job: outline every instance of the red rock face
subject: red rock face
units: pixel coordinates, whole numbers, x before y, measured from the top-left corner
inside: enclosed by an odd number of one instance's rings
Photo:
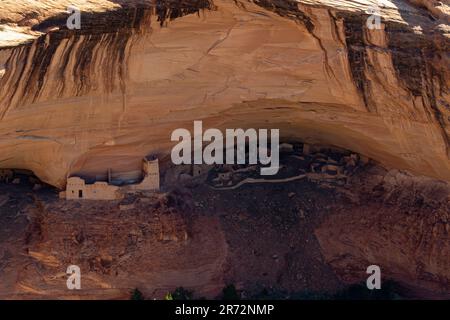
[[[341,281],[355,283],[366,277],[361,265],[380,263],[384,274],[417,291],[419,296],[444,296],[449,292],[448,185],[450,180],[449,141],[450,101],[449,88],[449,4],[430,1],[396,1],[380,7],[381,29],[370,30],[366,25],[369,2],[314,0],[186,0],[182,1],[50,0],[36,2],[3,0],[0,16],[0,168],[30,169],[43,181],[62,190],[71,174],[104,181],[109,169],[130,180],[139,178],[142,158],[149,154],[159,154],[164,169],[170,168],[171,133],[178,128],[191,128],[194,120],[203,120],[204,128],[280,128],[281,139],[345,148],[377,162],[380,166],[403,171],[352,181],[350,199],[335,204],[335,214],[325,214],[302,230],[306,237],[277,238],[270,230],[272,223],[254,229],[272,235],[272,241],[310,241],[308,261],[326,261],[316,269],[323,272],[327,290],[337,290]],[[232,241],[240,236],[226,234],[230,225],[219,224],[217,217],[192,219],[197,236],[184,248],[184,235],[190,235],[183,209],[149,222],[139,214],[158,212],[157,208],[139,207],[123,229],[119,227],[126,205],[82,204],[83,213],[50,197],[20,208],[31,219],[27,222],[18,216],[21,233],[1,231],[3,272],[8,275],[0,290],[3,295],[54,297],[65,280],[55,273],[74,259],[90,272],[87,279],[88,297],[126,297],[130,288],[144,286],[145,294],[162,293],[182,280],[177,272],[189,269],[186,283],[203,294],[214,296],[227,281],[247,272],[256,283],[266,273],[268,285],[279,285],[288,291],[303,288],[304,276],[292,270],[298,267],[318,280],[310,265],[302,265],[286,247],[272,247],[284,252],[275,258],[258,260],[262,267],[254,269],[253,260],[243,261],[246,252]],[[82,29],[69,31],[65,25],[68,14],[64,12],[69,3],[82,10]],[[237,207],[232,216],[245,221],[254,211]],[[79,229],[76,223],[87,218],[91,211],[95,213],[92,224]],[[11,266],[22,266],[36,260],[36,269],[24,267],[17,274]],[[132,276],[136,258],[143,264]],[[3,211],[10,210],[11,201],[5,198]],[[171,232],[157,233],[166,222]],[[145,256],[149,252],[156,254],[159,263]],[[283,266],[265,270],[275,260]],[[334,188],[338,198],[349,192]],[[215,202],[206,209],[217,214]],[[242,260],[242,269],[229,265]],[[323,206],[317,205],[312,212],[322,212]],[[44,278],[33,276],[44,269]],[[11,254],[18,248],[25,256]],[[263,212],[265,207],[256,207],[255,213]],[[170,249],[159,243],[169,241]],[[318,195],[318,204],[327,202]],[[282,214],[297,209],[285,208]],[[129,247],[128,240],[139,245]],[[265,250],[255,246],[254,252]]]
[[[3,43],[0,116],[3,154],[1,166],[26,168],[34,171],[42,180],[59,187],[63,187],[68,174],[82,174],[93,177],[104,174],[106,162],[115,171],[132,173],[138,169],[140,159],[153,151],[168,155],[171,145],[170,134],[174,129],[187,126],[200,118],[210,127],[263,127],[268,125],[280,128],[282,135],[343,147],[368,156],[389,166],[446,180],[450,179],[448,155],[448,37],[441,20],[431,21],[423,10],[404,3],[400,10],[388,6],[382,10],[382,30],[368,30],[361,12],[367,7],[350,8],[344,2],[333,8],[325,1],[318,7],[292,1],[227,2],[187,1],[175,6],[167,1],[146,7],[134,2],[126,6],[104,1],[85,9],[83,27],[73,31],[64,29],[65,15],[60,13],[65,4],[48,1],[49,9],[29,7],[30,16],[40,17],[33,26],[19,26],[25,17],[14,15],[14,4],[7,5],[2,20],[17,22],[17,38]],[[37,38],[30,42],[27,37]]]
[[[259,297],[263,289],[272,288],[278,297],[293,298],[331,297],[348,285],[365,283],[367,266],[374,265],[381,267],[382,289],[392,280],[401,285],[403,297],[435,299],[448,297],[449,287],[448,207],[449,191],[448,184],[431,179],[415,177],[395,170],[387,171],[377,166],[367,165],[354,173],[346,185],[335,184],[332,180],[310,182],[305,179],[283,183],[251,183],[234,190],[212,188],[200,180],[191,180],[189,189],[162,194],[132,196],[120,201],[69,201],[58,199],[56,194],[45,188],[35,192],[33,198],[25,196],[32,191],[24,186],[0,185],[3,196],[0,200],[0,223],[4,226],[0,231],[0,298],[128,299],[136,287],[148,298],[160,299],[180,286],[194,292],[196,297],[217,298],[227,284],[233,283],[248,297]],[[71,291],[66,288],[66,268],[70,265],[79,265],[82,275],[81,291]]]
[[[129,299],[132,288],[138,288],[148,297],[160,298],[180,285],[189,288],[201,296],[216,297],[223,287],[223,265],[225,261],[227,249],[222,232],[218,232],[218,221],[215,217],[195,219],[190,222],[178,211],[173,207],[169,207],[164,196],[140,197],[130,205],[118,205],[118,202],[101,202],[90,201],[83,203],[61,201],[39,202],[23,209],[27,212],[29,222],[25,224],[22,218],[15,219],[15,224],[9,227],[15,231],[4,239],[0,249],[2,260],[2,282],[0,286],[0,294],[3,298],[88,299]],[[76,292],[67,290],[65,269],[69,266],[66,264],[79,266],[82,274],[82,291]],[[6,219],[7,213],[4,206],[2,211],[2,219]],[[2,230],[2,236],[8,235]]]
[[[337,272],[340,278],[349,283],[363,282],[368,276],[362,266],[377,265],[381,267],[384,279],[396,279],[409,289],[411,295],[434,297],[448,297],[450,290],[450,275],[447,268],[450,263],[450,249],[448,244],[449,230],[448,217],[449,209],[448,200],[449,190],[447,184],[438,184],[426,179],[415,178],[398,172],[392,172],[383,177],[376,175],[360,184],[360,202],[343,208],[328,218],[315,232],[326,260]]]

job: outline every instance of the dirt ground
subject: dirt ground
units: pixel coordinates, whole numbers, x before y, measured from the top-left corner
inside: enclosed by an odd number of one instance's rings
[[[329,211],[335,194],[306,181],[297,181],[280,185],[249,185],[233,191],[215,190],[204,184],[191,189],[183,189],[166,194],[132,196],[120,202],[78,201],[68,202],[57,198],[56,190],[47,187],[35,192],[29,184],[0,184],[0,190],[4,200],[0,210],[1,295],[55,297],[61,290],[65,264],[79,264],[89,271],[92,282],[84,281],[91,293],[100,297],[123,298],[126,294],[123,287],[139,287],[149,295],[162,295],[172,287],[183,286],[189,288],[199,295],[218,295],[226,285],[233,284],[241,291],[243,297],[257,294],[265,289],[275,290],[286,295],[295,291],[333,292],[343,287],[332,271],[324,262],[313,231]],[[107,289],[101,294],[94,290],[97,286]],[[121,287],[117,292],[111,293],[111,289]]]
[[[445,214],[449,209],[440,199],[448,195],[447,189],[401,174],[389,175],[385,169],[368,168],[367,172],[357,173],[348,187],[322,184],[305,179],[278,184],[246,184],[234,190],[217,190],[205,183],[198,183],[185,187],[179,186],[163,192],[131,195],[120,201],[66,201],[58,198],[57,190],[45,186],[35,191],[32,184],[0,184],[0,298],[75,299],[129,299],[133,290],[138,289],[147,298],[161,299],[179,286],[194,292],[194,297],[219,298],[223,288],[232,283],[243,298],[265,297],[286,298],[332,297],[352,284],[364,282],[367,276],[364,271],[367,264],[381,262],[390,278],[408,281],[417,286],[437,288],[444,293],[448,290],[447,268],[449,264]],[[66,267],[73,264],[79,265],[82,271],[82,290],[71,291],[66,288]]]
[[[225,270],[225,279],[227,283],[232,283],[252,294],[267,288],[275,289],[285,293],[298,291],[313,292],[333,292],[342,288],[341,283],[323,260],[317,240],[312,232],[332,210],[335,196],[331,191],[320,189],[315,184],[305,181],[295,181],[280,185],[246,185],[237,190],[216,191],[204,186],[196,187],[192,193],[195,204],[196,212],[218,216],[229,247],[229,253]]]

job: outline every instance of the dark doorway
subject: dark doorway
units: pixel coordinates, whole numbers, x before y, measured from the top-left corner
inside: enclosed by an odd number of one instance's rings
[[[83,198],[83,191],[81,190],[79,190],[79,198]]]

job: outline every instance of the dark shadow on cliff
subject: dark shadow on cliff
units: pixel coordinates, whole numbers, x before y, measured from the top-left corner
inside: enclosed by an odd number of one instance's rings
[[[439,21],[438,17],[436,17],[424,6],[417,5],[404,0],[390,0],[398,9],[399,14],[407,24],[408,22],[409,30],[413,31],[413,28],[419,26],[423,31],[425,33],[431,32],[438,24],[443,23],[443,21]]]
[[[198,13],[202,10],[214,10],[214,5],[212,0],[170,0],[136,1],[110,0],[114,3],[119,4],[121,8],[105,12],[81,12],[81,20],[82,26],[80,30],[74,30],[71,32],[80,33],[109,33],[124,28],[136,28],[140,26],[143,18],[150,16],[155,16],[162,27],[168,21],[190,14]],[[32,27],[32,31],[38,31],[45,32],[52,28],[56,27],[62,30],[67,30],[66,22],[70,15],[67,11],[52,17],[51,17]]]

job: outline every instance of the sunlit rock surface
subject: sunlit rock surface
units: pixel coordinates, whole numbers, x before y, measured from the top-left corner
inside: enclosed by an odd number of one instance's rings
[[[204,128],[279,128],[283,141],[300,141],[341,147],[372,159],[391,171],[365,179],[371,183],[352,184],[361,194],[343,190],[358,202],[322,190],[311,192],[302,183],[280,186],[275,193],[270,189],[251,189],[243,193],[217,195],[208,188],[192,195],[213,203],[199,205],[207,219],[186,217],[187,210],[157,210],[158,200],[138,199],[127,214],[128,203],[67,203],[44,194],[49,199],[28,198],[29,192],[4,186],[5,195],[0,201],[1,216],[0,244],[0,297],[75,298],[65,288],[65,266],[77,262],[87,273],[80,298],[128,298],[130,289],[143,286],[145,294],[159,298],[179,285],[189,286],[208,298],[216,296],[229,279],[260,281],[263,273],[268,286],[283,284],[291,290],[337,289],[338,279],[351,283],[364,281],[366,264],[381,264],[383,275],[413,286],[419,297],[449,296],[448,204],[450,173],[449,151],[450,117],[449,68],[449,1],[413,0],[372,1],[314,0],[163,0],[155,1],[76,0],[44,1],[2,0],[0,14],[0,168],[30,169],[43,181],[62,189],[69,175],[105,181],[109,169],[116,179],[133,180],[140,176],[142,157],[155,153],[164,165],[174,143],[169,140],[174,128],[192,129],[194,120],[203,120]],[[82,30],[66,30],[67,5],[75,5],[82,10]],[[367,28],[368,10],[379,4],[381,30]],[[274,211],[287,216],[296,200],[303,218],[276,221]],[[243,237],[255,246],[250,253],[276,251],[276,255],[252,257],[244,250]],[[305,212],[323,219],[323,223],[310,222]],[[240,208],[258,198],[260,206]],[[287,197],[279,188],[299,196]],[[329,206],[333,197],[340,200]]]
[[[170,134],[175,128],[192,127],[193,120],[204,120],[204,125],[221,128],[247,127],[280,128],[282,136],[344,147],[370,157],[390,167],[409,170],[418,174],[450,181],[450,164],[448,159],[449,77],[448,7],[445,3],[432,10],[428,1],[426,8],[407,1],[384,1],[381,7],[382,30],[368,30],[365,10],[375,2],[363,1],[193,1],[19,1],[3,1],[0,17],[2,23],[0,61],[0,131],[0,167],[30,169],[46,182],[62,188],[68,175],[79,174],[94,177],[104,176],[108,168],[119,174],[132,176],[138,173],[141,157],[150,153],[168,154],[172,145]],[[69,2],[82,10],[82,29],[71,31],[66,29],[66,7]]]

